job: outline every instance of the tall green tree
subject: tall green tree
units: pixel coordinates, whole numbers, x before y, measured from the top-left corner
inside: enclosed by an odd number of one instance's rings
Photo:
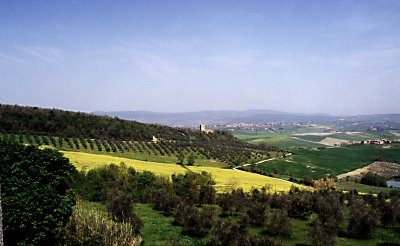
[[[73,165],[58,151],[51,149],[46,149],[42,150],[34,146],[25,146],[18,143],[12,143],[5,141],[0,141],[0,179],[3,215],[4,245],[55,245],[59,230],[67,223],[72,212],[72,207],[75,202],[74,196],[68,190],[69,185],[68,181],[70,174],[76,171]]]
[[[3,221],[2,216],[2,209],[1,194],[1,183],[0,185],[0,246],[3,246],[4,245],[3,238],[3,226],[2,219]]]
[[[195,156],[193,152],[189,155],[187,162],[187,165],[194,165],[195,161]]]
[[[182,164],[184,164],[185,156],[183,152],[181,152],[183,151],[179,152],[178,159],[178,164],[184,165]]]

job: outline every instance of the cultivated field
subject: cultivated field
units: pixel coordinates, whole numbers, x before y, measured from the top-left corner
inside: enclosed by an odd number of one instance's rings
[[[233,187],[239,188],[240,187],[247,191],[251,190],[252,187],[259,188],[268,184],[270,185],[271,191],[275,191],[279,192],[284,191],[288,191],[293,183],[265,176],[232,169],[225,169],[210,167],[192,166],[187,169],[197,172],[205,171],[211,173],[217,183],[216,186],[217,190],[221,191]],[[183,173],[187,171],[186,169],[179,165],[175,164],[166,164],[154,162],[143,161],[105,155],[99,155],[80,152],[73,152],[63,151],[64,155],[76,166],[78,170],[85,170],[113,163],[118,164],[123,162],[128,166],[132,166],[138,171],[151,171],[158,175],[169,176],[175,173]]]
[[[266,172],[298,177],[305,176],[309,176],[315,178],[319,178],[327,176],[334,176],[361,168],[370,164],[377,160],[384,160],[389,162],[400,163],[400,144],[378,145],[366,145],[354,145],[337,148],[312,148],[292,149],[293,155],[286,158],[264,163],[257,165],[257,169]]]
[[[383,162],[374,162],[374,163],[364,167],[342,174],[341,174],[336,177],[340,180],[344,180],[347,177],[354,179],[355,178],[360,178],[364,175],[369,172],[371,172],[380,176],[387,177],[400,176],[400,164],[395,163]]]

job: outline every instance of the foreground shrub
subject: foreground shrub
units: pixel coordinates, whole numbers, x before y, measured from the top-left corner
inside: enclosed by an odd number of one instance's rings
[[[227,245],[232,246],[273,246],[278,245],[278,243],[270,239],[263,238],[265,239],[258,238],[248,232],[248,221],[242,219],[240,222],[234,222],[226,219],[224,220],[218,220],[214,226],[211,231],[211,240],[210,244],[216,246],[223,246]]]
[[[135,233],[139,233],[143,227],[143,223],[139,217],[134,213],[133,208],[133,201],[132,197],[118,190],[112,189],[107,196],[107,209],[113,220],[119,222],[129,222],[131,225]]]
[[[0,141],[0,180],[2,203],[4,238],[4,245],[54,245],[58,234],[58,230],[65,226],[72,212],[72,207],[75,203],[74,196],[68,191],[69,187],[69,178],[72,173],[76,171],[74,166],[58,151],[51,149],[46,149],[42,150],[35,146],[27,146],[17,143],[11,143],[4,141]]]
[[[182,226],[182,231],[187,234],[193,236],[198,237],[202,237],[207,235],[213,224],[213,210],[209,207],[197,208],[193,205],[186,204],[181,202],[176,208],[173,213],[174,217],[174,223],[178,225]]]
[[[314,193],[316,201],[315,207],[315,211],[317,214],[317,218],[315,218],[311,224],[312,229],[310,230],[308,234],[311,244],[312,245],[322,245],[327,246],[336,244],[336,238],[339,231],[339,227],[344,220],[343,205],[339,194],[331,192],[330,193],[324,192]]]
[[[263,225],[264,221],[265,221],[266,211],[268,207],[269,206],[265,203],[263,203],[256,201],[251,201],[247,203],[247,208],[246,206],[245,212],[249,219],[249,222],[254,225],[260,226]]]
[[[140,245],[142,239],[135,230],[130,223],[124,222],[116,222],[108,218],[104,213],[91,209],[84,208],[82,203],[78,201],[73,211],[70,221],[65,229],[65,245],[103,245],[107,246],[126,245],[134,246],[135,245]]]
[[[350,217],[348,227],[348,233],[355,238],[366,239],[370,238],[376,230],[378,226],[379,222],[379,217],[376,211],[364,204],[360,204],[354,203],[350,208]]]
[[[331,233],[330,234],[329,227],[328,227],[318,218],[311,223],[311,229],[307,234],[309,238],[311,246],[331,246],[335,245],[336,241],[336,235]]]
[[[298,193],[292,194],[288,203],[288,213],[290,217],[295,218],[299,218],[306,219],[312,213],[313,209],[313,203],[311,194],[308,192],[300,192]]]
[[[266,223],[266,230],[268,234],[273,235],[290,236],[292,232],[291,225],[291,221],[288,216],[286,211],[282,209],[277,209],[272,212],[270,220]]]

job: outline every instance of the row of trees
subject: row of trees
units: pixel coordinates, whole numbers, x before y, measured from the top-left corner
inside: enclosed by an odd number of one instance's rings
[[[214,158],[233,165],[234,166],[247,162],[249,158],[262,156],[265,154],[257,154],[253,157],[252,153],[263,153],[258,150],[253,150],[253,152],[248,149],[244,149],[240,147],[222,146],[208,144],[193,143],[189,144],[181,142],[171,141],[147,142],[126,141],[113,139],[88,139],[81,137],[62,137],[30,135],[14,134],[10,134],[2,133],[0,137],[6,139],[22,143],[37,144],[51,145],[58,149],[62,149],[66,148],[71,149],[81,149],[88,150],[125,153],[123,152],[144,153],[150,155],[172,156],[177,157],[181,164],[181,161],[178,153],[183,154],[187,153],[188,159],[193,160],[190,153],[193,153],[195,158],[208,159]]]
[[[99,116],[77,112],[72,112],[53,109],[45,109],[34,107],[24,107],[13,105],[0,105],[0,132],[8,134],[13,138],[17,135],[25,135],[29,143],[40,142],[39,136],[44,136],[42,143],[48,143],[57,144],[51,136],[57,136],[59,148],[65,142],[72,148],[92,148],[96,145],[98,150],[103,150],[117,152],[129,151],[131,146],[126,142],[150,142],[154,136],[161,141],[155,146],[150,145],[148,149],[162,155],[168,155],[179,152],[180,148],[191,148],[200,155],[236,165],[245,162],[252,157],[260,158],[267,155],[268,148],[263,145],[254,145],[246,143],[235,138],[228,132],[219,130],[207,134],[196,130],[185,128],[175,128],[158,125],[142,123],[104,116]],[[100,140],[100,144],[97,140],[93,144],[92,139]]]
[[[298,190],[294,188],[287,194],[271,194],[267,186],[261,190],[253,189],[249,194],[240,189],[233,190],[227,193],[217,194],[213,186],[215,183],[210,175],[206,173],[191,173],[173,175],[171,180],[155,176],[150,172],[138,173],[134,169],[123,166],[112,165],[105,168],[91,170],[86,174],[80,173],[80,181],[76,180],[76,191],[84,197],[88,197],[91,201],[102,201],[102,197],[106,197],[106,187],[112,183],[116,186],[121,187],[138,202],[151,203],[154,209],[162,211],[165,216],[172,216],[176,225],[182,226],[183,233],[196,237],[202,237],[210,235],[210,245],[274,245],[278,243],[271,238],[276,236],[290,237],[292,233],[292,219],[298,219],[310,221],[307,235],[311,245],[335,245],[337,236],[352,238],[368,239],[373,236],[378,227],[388,227],[399,226],[400,220],[400,210],[398,198],[394,196],[390,197],[382,193],[376,197],[372,195],[360,195],[356,192],[344,193],[332,191],[328,185],[319,185],[320,189],[314,192]],[[262,227],[265,236],[261,238],[250,233],[249,226]],[[85,187],[85,183],[92,184]],[[92,186],[96,188],[86,190]],[[100,176],[96,175],[103,172]]]

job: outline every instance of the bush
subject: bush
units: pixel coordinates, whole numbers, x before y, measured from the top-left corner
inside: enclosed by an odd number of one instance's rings
[[[141,231],[143,227],[143,223],[139,217],[137,217],[133,210],[133,201],[132,197],[116,189],[113,189],[109,191],[107,198],[107,209],[111,216],[114,221],[119,222],[126,222],[130,223],[135,234],[137,234]]]
[[[311,194],[308,192],[301,192],[297,193],[290,196],[290,199],[288,203],[288,212],[289,216],[293,218],[293,217],[305,219],[312,213],[313,209],[313,203]]]
[[[343,222],[343,209],[341,201],[340,196],[334,193],[325,193],[325,191],[321,193],[314,193],[316,196],[316,204],[315,209],[317,213],[317,217],[311,224],[312,229],[308,234],[312,245],[335,245],[336,241],[336,237],[338,233],[340,224]]]
[[[195,207],[195,206],[183,203],[180,203],[175,209],[173,214],[174,216],[174,223],[182,226],[182,232],[192,236],[199,237],[204,237],[208,233],[212,226],[213,218],[213,210],[209,207],[204,207],[200,209]]]
[[[291,227],[291,222],[288,216],[286,211],[282,209],[278,209],[274,210],[270,217],[270,221],[266,223],[266,229],[267,233],[274,236],[278,235],[285,236],[290,236],[292,232]]]
[[[123,222],[116,222],[108,218],[105,215],[98,211],[91,209],[84,208],[82,202],[78,201],[75,207],[70,221],[65,230],[65,245],[104,245],[108,246],[121,245],[140,245],[142,239],[138,234],[134,227],[132,227],[131,223]]]
[[[249,219],[249,222],[252,224],[260,226],[263,225],[265,218],[266,211],[268,207],[268,205],[267,204],[256,201],[249,201],[247,204],[245,211]]]
[[[229,221],[231,220],[218,220],[214,226],[211,231],[211,239],[210,244],[216,246],[223,246],[227,245],[232,246],[275,246],[279,244],[270,239],[261,239],[256,237],[249,233],[248,228],[248,223],[244,220],[237,222]]]
[[[329,228],[324,225],[319,218],[316,218],[311,224],[311,229],[308,234],[308,236],[310,240],[310,245],[315,246],[330,246],[335,245],[336,241],[336,236],[329,232]]]
[[[387,184],[385,178],[380,176],[376,174],[370,173],[372,172],[369,172],[361,178],[360,183],[373,186],[383,187],[387,187]]]
[[[72,212],[72,206],[75,204],[74,195],[68,191],[70,174],[76,171],[74,166],[58,151],[51,149],[46,149],[42,150],[34,146],[27,146],[17,143],[11,143],[4,141],[0,141],[0,179],[3,215],[4,231],[4,245],[54,245],[59,230],[67,223]]]
[[[350,211],[350,217],[348,226],[347,230],[350,235],[356,238],[367,239],[371,237],[376,230],[378,226],[379,222],[379,218],[377,213],[371,207],[367,207],[365,204],[361,204],[356,202],[351,206]]]

